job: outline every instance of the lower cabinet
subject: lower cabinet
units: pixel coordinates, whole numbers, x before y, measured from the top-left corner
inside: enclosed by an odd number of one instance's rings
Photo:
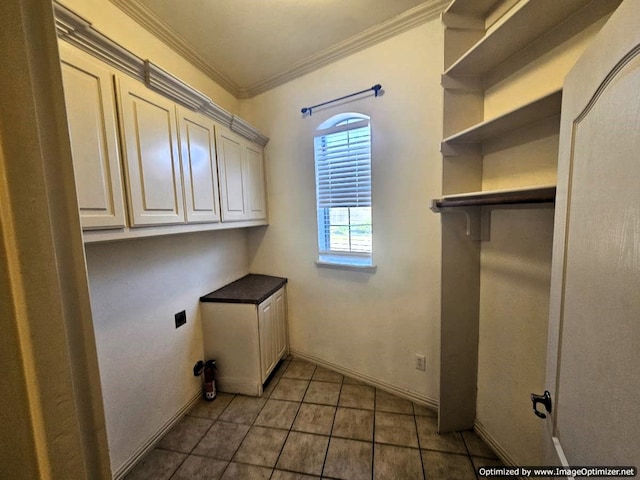
[[[257,396],[262,396],[263,385],[277,364],[287,353],[286,287],[283,286],[261,303],[228,303],[221,301],[200,303],[205,347],[205,359],[216,359],[217,371],[216,380],[218,391]]]

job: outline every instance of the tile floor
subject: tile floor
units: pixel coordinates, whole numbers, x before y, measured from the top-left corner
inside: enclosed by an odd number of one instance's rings
[[[418,479],[476,480],[475,468],[502,465],[493,453],[473,431],[443,435],[436,434],[436,413],[429,409],[342,375],[307,362],[289,358],[283,361],[267,384],[262,398],[220,393],[213,402],[200,401],[127,475],[126,480],[179,480],[252,479],[289,480],[318,479],[370,480],[393,479],[407,480]]]

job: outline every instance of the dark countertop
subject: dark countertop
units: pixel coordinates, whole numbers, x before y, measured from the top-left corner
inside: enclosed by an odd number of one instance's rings
[[[261,303],[287,283],[288,279],[284,278],[257,274],[250,274],[200,298],[201,302],[241,303],[256,304]]]

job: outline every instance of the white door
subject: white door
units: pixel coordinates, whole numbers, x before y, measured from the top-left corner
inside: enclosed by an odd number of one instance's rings
[[[552,401],[552,412],[546,419],[548,430],[546,463],[565,462],[570,465],[640,465],[640,238],[640,1],[625,0],[567,77],[563,95],[551,293],[547,385]]]

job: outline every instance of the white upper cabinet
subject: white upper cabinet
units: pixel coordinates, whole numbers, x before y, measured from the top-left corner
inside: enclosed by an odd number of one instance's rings
[[[236,221],[266,219],[266,208],[264,178],[264,168],[262,148],[223,127],[216,126],[216,138],[219,166],[219,174],[222,217],[222,221]]]
[[[125,216],[119,154],[113,82],[113,75],[107,67],[88,55],[61,43],[60,48],[61,62],[68,122],[81,224],[83,229],[96,229],[121,228],[125,226]]]
[[[136,227],[141,226],[184,223],[183,198],[175,106],[173,102],[154,92],[135,80],[120,75],[118,80],[120,104],[121,129],[128,194],[131,225]]]
[[[177,107],[179,126],[184,192],[186,216],[188,223],[207,222],[220,222],[220,216],[217,163],[216,158],[214,125],[212,121],[203,115],[193,112],[181,107]]]
[[[269,140],[247,122],[216,105],[211,99],[151,62],[137,57],[87,25],[72,31],[62,30],[63,21],[57,24],[61,37],[59,48],[80,217],[85,243],[100,242],[181,233],[266,225],[266,201],[263,147]],[[75,14],[56,3],[56,16],[72,22],[77,20]]]

